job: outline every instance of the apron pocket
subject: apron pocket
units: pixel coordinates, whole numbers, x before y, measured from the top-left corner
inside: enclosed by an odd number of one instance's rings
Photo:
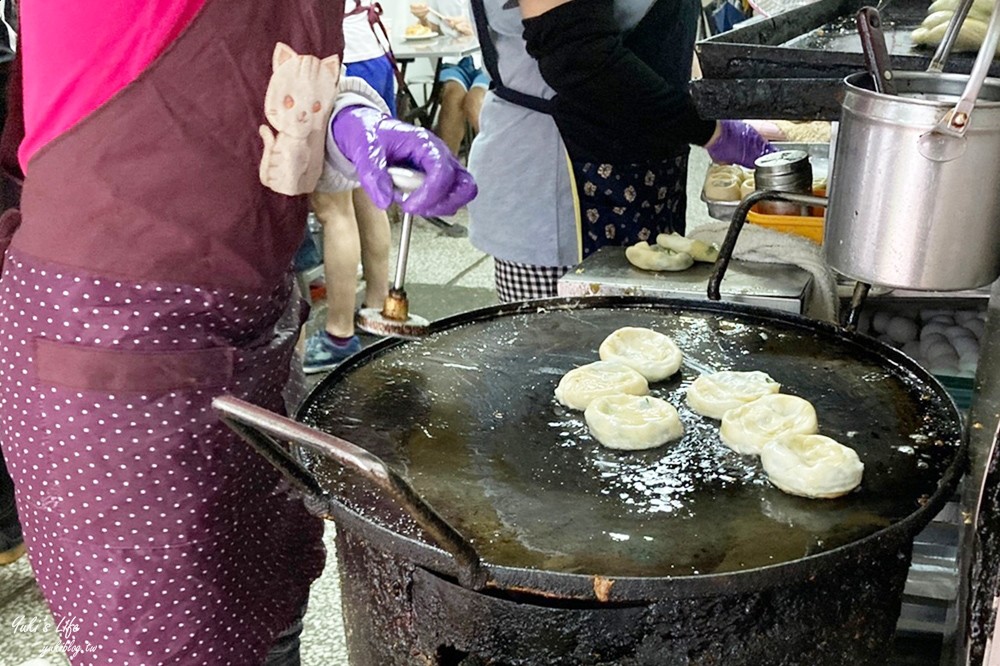
[[[110,392],[158,392],[191,389],[220,388],[228,386],[233,376],[234,349],[225,347],[181,351],[155,352],[89,348],[37,338],[35,342],[36,367],[39,379],[50,384],[82,390],[94,390]]]

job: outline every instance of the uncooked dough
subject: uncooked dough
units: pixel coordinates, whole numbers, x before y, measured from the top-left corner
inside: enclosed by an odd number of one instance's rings
[[[696,261],[709,263],[713,263],[719,258],[719,248],[697,239],[691,239],[676,233],[677,232],[657,234],[656,244],[663,248],[677,252],[682,252],[688,254]],[[737,193],[736,200],[740,199],[739,193]]]
[[[728,447],[741,454],[759,454],[766,443],[782,437],[797,434],[808,435],[818,432],[817,414],[811,403],[797,396],[777,393],[763,396],[753,401],[729,410],[723,415],[720,430],[721,439]]]
[[[993,4],[991,0],[975,0],[959,31],[953,47],[953,52],[978,51],[984,42]],[[920,45],[937,46],[941,43],[958,4],[957,0],[936,0],[928,9],[927,15],[919,27],[912,32],[911,38],[914,43]]]
[[[619,394],[604,396],[594,399],[586,409],[584,415],[592,436],[603,445],[609,448],[624,450],[642,450],[656,447],[683,436],[684,429],[676,409],[669,403],[657,397]]]
[[[645,241],[640,241],[634,245],[626,247],[625,254],[628,261],[638,268],[651,271],[681,271],[691,267],[695,260],[688,254],[666,249],[656,245],[651,245]]]
[[[680,368],[683,356],[680,350],[670,337],[648,328],[632,327],[622,327],[610,334],[599,346],[599,357],[605,361],[615,361],[625,364],[640,373],[650,382],[660,381],[676,373]]]
[[[555,397],[562,404],[572,409],[585,410],[593,400],[601,396],[621,394],[644,395],[648,394],[648,384],[646,379],[637,371],[622,363],[614,361],[598,361],[571,370],[564,375],[555,390]]]
[[[813,434],[809,435],[795,435],[770,442],[763,447],[761,454],[761,463],[771,483],[786,493],[809,498],[834,498],[848,493],[861,484],[864,466],[855,451],[826,436]]]
[[[777,393],[781,386],[767,374],[760,371],[722,371],[716,373],[700,376],[687,388],[686,399],[688,404],[695,412],[712,418],[721,419],[725,412],[768,394]]]

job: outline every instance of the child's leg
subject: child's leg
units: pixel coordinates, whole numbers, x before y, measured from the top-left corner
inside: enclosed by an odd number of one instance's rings
[[[363,189],[359,188],[353,191],[353,200],[360,240],[365,288],[364,306],[381,308],[388,293],[389,283],[389,269],[388,264],[391,239],[388,217],[386,211],[377,208]]]
[[[315,192],[310,195],[311,205],[319,221],[323,224],[324,258],[324,271],[326,286],[327,315],[325,328],[333,336],[348,338],[354,335],[354,315],[357,286],[357,268],[361,255],[359,233],[350,191],[335,193]]]

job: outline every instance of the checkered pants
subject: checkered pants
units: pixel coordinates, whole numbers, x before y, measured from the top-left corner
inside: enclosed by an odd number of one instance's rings
[[[503,303],[525,300],[553,297],[557,295],[557,282],[571,267],[529,265],[494,259],[495,269],[495,280],[499,301]]]

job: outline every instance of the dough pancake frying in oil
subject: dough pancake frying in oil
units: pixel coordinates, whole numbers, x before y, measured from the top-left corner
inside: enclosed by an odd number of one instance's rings
[[[660,381],[676,373],[680,367],[683,358],[682,353],[670,337],[651,329],[635,327],[622,327],[610,334],[599,347],[599,355],[602,360],[620,362],[632,368],[641,374],[650,382]]]
[[[688,404],[695,412],[711,418],[721,419],[725,412],[768,394],[778,393],[781,385],[762,371],[723,371],[700,376],[687,388],[686,399]]]
[[[794,434],[808,435],[818,432],[817,416],[813,405],[800,397],[778,393],[765,395],[741,406],[729,410],[723,415],[720,430],[721,439],[728,447],[741,454],[759,454],[764,446],[770,441]]]
[[[860,484],[865,467],[854,450],[826,436],[814,434],[810,435],[795,435],[767,443],[761,453],[761,463],[771,483],[786,493],[809,498],[833,498],[849,493]]]
[[[555,390],[555,397],[561,404],[576,410],[585,410],[593,400],[601,396],[622,394],[643,395],[648,394],[648,382],[641,374],[623,363],[612,361],[599,361],[572,369],[563,376]]]
[[[683,436],[684,429],[676,409],[666,401],[655,397],[620,394],[600,397],[592,401],[585,411],[585,418],[591,433],[597,441],[608,448],[624,450],[642,450],[656,447]]]

